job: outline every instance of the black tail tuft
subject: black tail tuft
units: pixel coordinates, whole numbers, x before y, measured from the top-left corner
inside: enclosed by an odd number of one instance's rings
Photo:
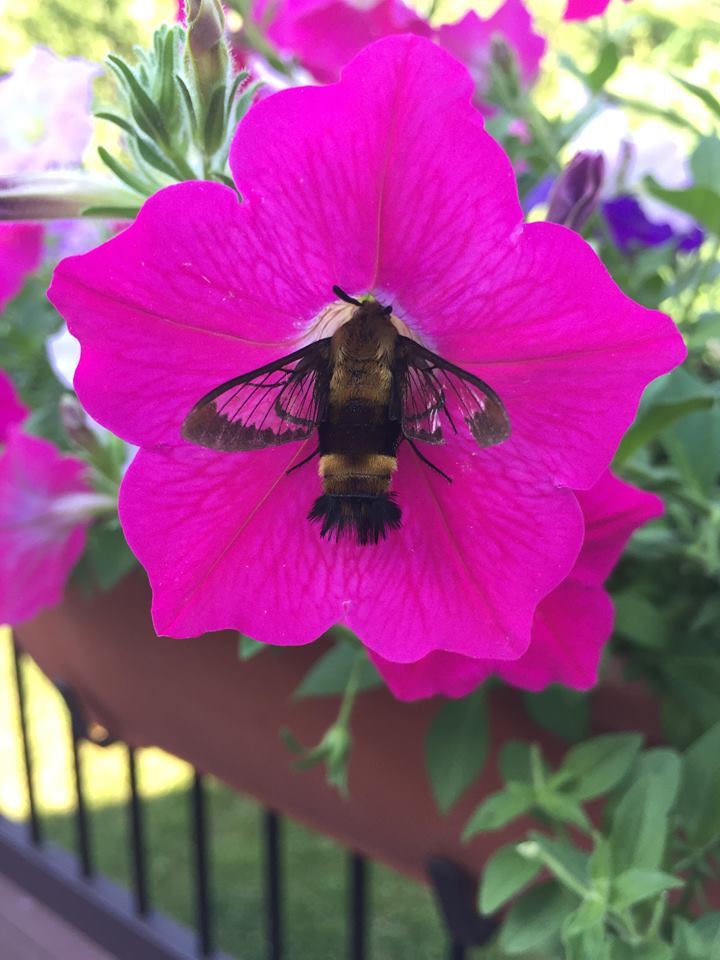
[[[360,545],[376,544],[387,536],[388,530],[401,527],[401,511],[396,503],[394,494],[370,497],[335,496],[324,494],[317,499],[308,515],[308,519],[314,521],[322,521],[321,536],[334,533],[337,540],[346,535],[354,536]]]

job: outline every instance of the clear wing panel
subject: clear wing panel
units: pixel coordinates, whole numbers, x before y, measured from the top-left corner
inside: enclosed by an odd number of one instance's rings
[[[229,451],[251,450],[305,439],[310,436],[323,414],[327,397],[327,370],[329,359],[329,340],[321,340],[273,363],[233,379],[219,386],[196,404],[184,422],[183,436],[192,442],[215,449]]]

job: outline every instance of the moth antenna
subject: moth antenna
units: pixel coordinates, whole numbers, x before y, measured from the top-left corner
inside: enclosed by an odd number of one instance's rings
[[[340,299],[347,303],[360,307],[361,305],[360,301],[352,297],[346,293],[337,285],[333,285],[332,289],[336,296]]]

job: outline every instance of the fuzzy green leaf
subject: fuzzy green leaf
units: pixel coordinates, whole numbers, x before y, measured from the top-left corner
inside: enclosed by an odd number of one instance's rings
[[[479,910],[485,914],[491,914],[511,898],[536,877],[542,868],[542,862],[529,860],[518,853],[513,844],[500,849],[486,862],[482,874],[479,895]]]
[[[481,689],[467,697],[444,704],[433,718],[426,738],[425,751],[426,767],[437,806],[442,813],[447,812],[482,771],[487,755],[488,734],[485,692]]]

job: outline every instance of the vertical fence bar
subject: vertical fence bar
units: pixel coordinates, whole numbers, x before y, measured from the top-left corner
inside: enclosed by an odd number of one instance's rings
[[[195,896],[197,939],[197,952],[200,957],[211,957],[213,952],[213,943],[210,900],[209,857],[207,835],[207,815],[204,783],[202,774],[195,770],[193,779],[191,799],[194,855],[195,859]]]
[[[77,849],[81,874],[86,879],[90,878],[94,873],[92,859],[87,808],[85,797],[82,758],[80,747],[81,739],[76,728],[75,718],[69,715],[75,789],[76,808],[75,813],[75,818]]]
[[[451,943],[448,956],[450,960],[466,960],[466,949],[463,944],[457,943]]]
[[[282,960],[283,950],[281,900],[282,895],[280,841],[281,822],[279,817],[273,810],[263,810],[263,824],[265,864],[265,886],[264,897],[266,924],[267,956],[268,960]]]
[[[356,853],[351,853],[348,859],[349,889],[348,906],[348,922],[349,935],[348,952],[349,960],[365,960],[366,956],[367,928],[367,864],[365,858]]]
[[[42,841],[42,830],[37,808],[34,784],[34,772],[33,759],[29,736],[26,695],[22,663],[24,655],[18,646],[16,638],[13,632],[12,637],[12,645],[16,694],[18,707],[18,715],[21,732],[24,768],[26,788],[28,800],[28,831],[32,844],[39,845]]]
[[[138,915],[145,916],[149,913],[149,899],[148,895],[144,832],[143,813],[138,781],[136,748],[126,745],[130,791],[128,808],[130,828],[132,861],[131,866],[132,881],[135,909]]]

